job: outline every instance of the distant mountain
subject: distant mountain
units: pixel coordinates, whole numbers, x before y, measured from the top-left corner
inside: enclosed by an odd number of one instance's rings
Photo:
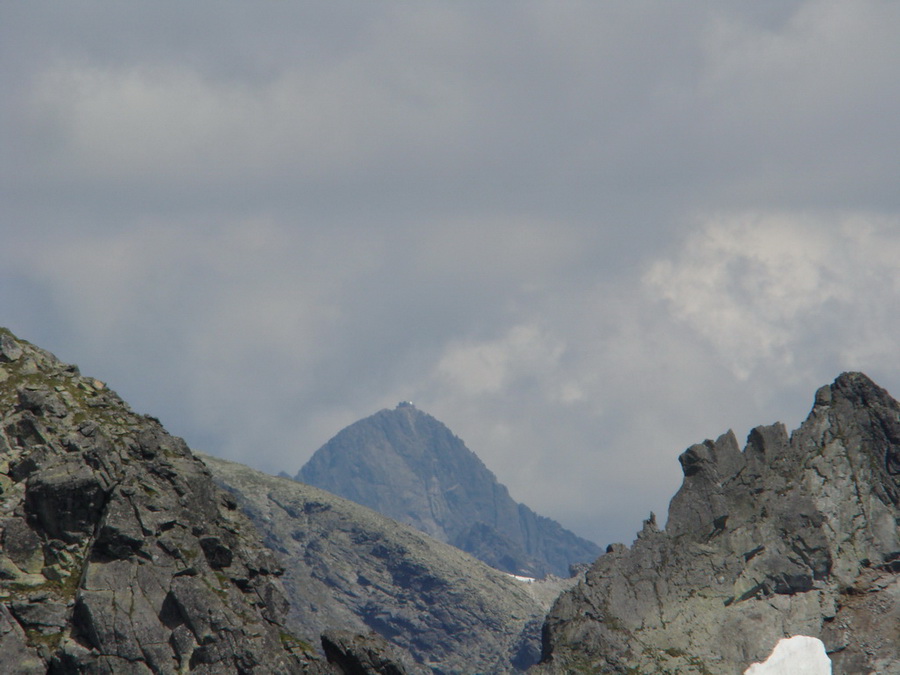
[[[651,515],[632,546],[614,545],[589,568],[585,581],[560,597],[545,622],[542,664],[534,669],[535,675],[567,675],[575,672],[612,673],[742,675],[752,662],[763,662],[782,638],[801,634],[822,640],[836,674],[900,673],[900,404],[862,373],[845,373],[816,393],[814,407],[801,427],[789,436],[782,424],[753,428],[743,452],[731,432],[688,448],[679,458],[685,475],[682,487],[671,501],[666,529],[661,531]]]
[[[217,482],[228,490],[264,536],[264,542],[282,559],[285,570],[282,580],[292,607],[287,624],[299,635],[316,635],[337,627],[357,633],[377,632],[396,647],[407,652],[431,674],[490,673],[494,675],[519,672],[536,663],[540,655],[540,628],[547,610],[563,588],[572,586],[576,579],[550,579],[529,583],[520,582],[450,545],[438,541],[410,527],[329,492],[288,479],[267,475],[238,464],[202,455]]]
[[[324,489],[368,507],[470,553],[495,568],[515,574],[538,577],[550,573],[568,577],[571,565],[592,562],[601,550],[593,543],[577,536],[551,519],[537,515],[528,507],[513,500],[505,487],[472,451],[442,423],[408,403],[402,403],[392,410],[383,410],[344,429],[317,451],[296,476],[296,480]]]

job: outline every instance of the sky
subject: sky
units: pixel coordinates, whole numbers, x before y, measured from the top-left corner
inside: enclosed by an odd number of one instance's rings
[[[428,1],[419,2],[31,1],[0,0],[0,324],[109,384],[139,412],[155,415],[194,448],[269,472],[295,474],[316,449],[350,423],[407,399],[446,424],[508,486],[513,497],[598,543],[629,542],[652,510],[662,521],[682,477],[677,457],[687,447],[732,429],[742,441],[753,426],[781,421],[794,430],[810,411],[815,391],[846,370],[860,370],[900,396],[900,149],[900,3],[838,0],[730,2]]]

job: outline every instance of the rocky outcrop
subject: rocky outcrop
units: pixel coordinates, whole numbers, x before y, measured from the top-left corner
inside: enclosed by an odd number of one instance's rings
[[[558,600],[545,622],[542,664],[534,673],[682,673],[740,675],[751,663],[764,661],[780,638],[802,634],[823,640],[836,673],[900,673],[900,405],[862,374],[848,373],[818,391],[809,418],[789,437],[781,424],[753,429],[742,452],[732,432],[689,448],[680,457],[685,482],[671,502],[666,530],[660,530],[651,514],[631,548],[614,544],[588,571],[585,580]]]
[[[136,414],[102,382],[81,376],[78,369],[0,329],[0,673],[308,673],[330,672],[284,624],[289,604],[279,579],[282,569],[233,500],[215,485],[205,465],[191,454],[182,440],[169,435],[155,419]]]
[[[474,454],[442,423],[406,402],[391,410],[383,410],[344,429],[315,453],[297,475],[296,480],[324,489],[368,507],[470,553],[497,569],[520,575],[539,577],[549,573],[567,577],[572,564],[592,562],[601,552],[596,545],[573,534],[551,519],[537,515],[528,507],[513,500],[507,490]]]
[[[414,669],[404,663],[405,655],[394,651],[386,641],[375,634],[363,635],[341,630],[329,630],[322,634],[322,646],[328,660],[340,675],[410,675]]]
[[[337,628],[362,634],[373,631],[414,657],[419,670],[407,665],[408,672],[457,673],[506,673],[522,671],[536,662],[540,654],[540,625],[554,598],[575,580],[552,579],[526,584],[490,567],[455,548],[364,507],[314,487],[283,478],[266,475],[239,464],[204,456],[216,480],[227,489],[264,535],[266,544],[285,562],[284,584],[290,598],[292,627],[301,634],[317,634]]]

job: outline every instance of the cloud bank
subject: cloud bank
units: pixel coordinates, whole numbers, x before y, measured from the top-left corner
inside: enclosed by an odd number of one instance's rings
[[[900,386],[895,337],[900,331],[900,208],[895,183],[900,161],[890,142],[900,118],[900,47],[893,34],[900,8],[888,2],[692,3],[616,6],[592,3],[380,4],[330,3],[323,7],[194,3],[76,3],[51,9],[32,4],[0,9],[0,67],[8,92],[1,102],[0,323],[110,383],[138,409],[155,415],[195,447],[269,471],[294,473],[328,437],[357,419],[406,399],[445,422],[509,486],[514,497],[598,542],[629,541],[650,509],[662,514],[680,479],[678,452],[701,439],[778,420],[795,427],[811,407],[813,391],[843,370],[862,369],[897,396]]]

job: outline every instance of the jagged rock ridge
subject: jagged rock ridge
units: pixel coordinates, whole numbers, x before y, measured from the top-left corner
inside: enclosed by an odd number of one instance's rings
[[[763,661],[780,638],[795,635],[817,636],[826,646],[837,673],[899,673],[900,665],[900,405],[862,374],[848,372],[817,392],[814,407],[805,422],[789,437],[781,424],[753,429],[742,453],[732,432],[689,448],[680,457],[685,482],[671,503],[665,532],[650,517],[631,548],[614,544],[587,572],[585,581],[560,597],[545,622],[542,665],[534,669],[543,675],[575,672],[616,673],[620,672],[741,675],[752,662]]]
[[[344,429],[317,451],[296,476],[297,480],[319,487],[366,506],[468,552],[492,566],[511,573],[538,577],[549,573],[567,577],[571,565],[593,561],[601,551],[596,545],[573,534],[551,519],[540,516],[523,504],[516,503],[504,487],[474,453],[442,423],[406,402],[391,410],[383,410]]]
[[[312,646],[292,633],[285,622],[289,602],[278,577],[284,570],[232,498],[215,485],[206,466],[190,453],[183,440],[170,436],[154,418],[136,414],[102,382],[81,376],[78,369],[0,329],[0,672],[7,674],[168,674],[192,672],[205,675],[291,673],[407,673],[390,658],[391,649],[377,638],[327,639],[333,666],[314,656]]]
[[[451,546],[431,538],[417,530],[329,492],[288,479],[266,475],[239,464],[203,456],[218,483],[227,488],[265,536],[265,542],[285,560],[284,585],[291,601],[291,624],[299,634],[318,634],[338,626],[361,634],[372,629],[411,655],[432,674],[506,673],[522,671],[537,661],[540,654],[540,627],[552,601],[571,580],[553,579],[524,584]]]
[[[0,586],[0,671],[7,673],[159,673],[304,672],[313,663],[304,656],[305,645],[283,627],[288,602],[276,578],[280,570],[272,554],[254,539],[255,532],[231,499],[216,487],[204,465],[192,456],[182,440],[168,435],[156,420],[136,414],[101,382],[80,376],[78,370],[0,329]]]

